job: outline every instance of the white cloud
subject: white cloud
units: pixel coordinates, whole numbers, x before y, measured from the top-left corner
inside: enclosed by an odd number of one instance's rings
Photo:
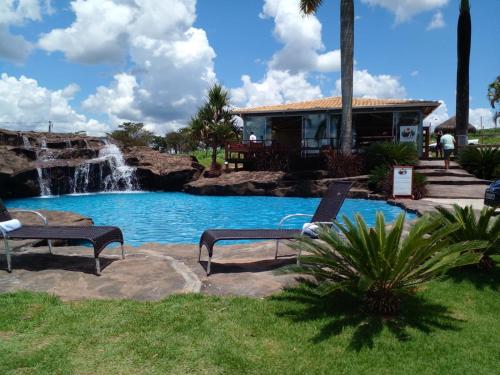
[[[427,28],[428,31],[436,29],[445,27],[445,24],[446,26],[444,19],[443,14],[440,10],[433,15],[433,16]]]
[[[482,124],[485,129],[494,128],[495,125],[493,119],[493,112],[491,108],[471,108],[469,111],[469,122],[473,125],[478,129],[480,129]],[[433,130],[435,126],[436,126],[447,120],[450,117],[446,103],[444,101],[440,101],[441,105],[430,115],[424,119],[424,124],[431,124]]]
[[[21,36],[12,34],[10,30],[10,26],[19,26],[30,21],[41,21],[43,12],[47,13],[52,12],[50,1],[28,0],[20,0],[16,1],[10,0],[0,0],[0,58],[16,61],[22,61],[28,56],[32,49],[31,43]]]
[[[232,90],[232,98],[235,105],[240,106],[256,106],[300,101],[319,98],[322,96],[320,88],[309,83],[305,73],[292,74],[287,71],[269,70],[263,80],[256,82],[252,82],[251,78],[247,75],[242,76],[243,86]]]
[[[46,34],[42,35],[38,43],[41,48],[50,52],[57,51],[63,52],[67,59],[78,62],[87,63],[118,62],[125,56],[127,41],[127,28],[130,24],[134,15],[133,9],[126,5],[120,4],[110,0],[76,0],[71,3],[71,7],[76,16],[75,22],[69,27],[65,29],[55,29]]]
[[[417,14],[435,9],[440,8],[447,4],[449,0],[362,0],[363,3],[374,6],[380,6],[394,13],[396,17],[396,23],[399,23],[407,21]]]
[[[413,77],[415,77],[419,75],[419,71],[418,70],[414,70],[409,74]]]
[[[184,125],[200,103],[207,87],[215,81],[214,62],[215,54],[203,29],[192,27],[196,17],[196,0],[165,0],[160,2],[155,0],[76,0],[71,3],[76,20],[67,28],[53,30],[40,38],[39,45],[49,51],[62,51],[69,60],[87,63],[99,63],[109,61],[123,61],[124,56],[130,57],[131,71],[114,74],[114,79],[108,87],[101,86],[82,103],[85,109],[100,113],[106,113],[113,124],[123,121],[141,121],[156,132],[161,133]]]
[[[474,109],[469,109],[469,122],[477,128],[480,129],[482,125],[486,129],[495,127],[495,124],[493,120],[493,115],[494,113],[491,108],[478,108]]]
[[[16,130],[21,129],[46,131],[49,119],[54,122],[54,131],[63,132],[68,132],[84,130],[91,134],[102,134],[110,129],[110,127],[93,119],[87,119],[85,115],[77,113],[71,106],[69,101],[78,89],[77,85],[71,84],[61,90],[52,91],[39,85],[37,81],[23,76],[18,78],[10,76],[4,73],[0,77],[0,121],[5,128]]]
[[[442,100],[440,100],[441,105],[432,113],[423,120],[424,125],[429,126],[430,124],[432,130],[438,125],[445,121],[450,117],[448,113],[448,109],[446,103]]]
[[[293,73],[304,71],[313,71],[328,72],[340,70],[340,50],[329,51],[325,52],[325,47],[323,44],[321,34],[322,26],[318,19],[313,15],[305,16],[300,13],[299,0],[266,0],[260,17],[267,18],[273,18],[275,24],[274,31],[274,35],[278,41],[284,44],[283,48],[274,54],[269,63],[269,68],[276,70],[289,71]]]
[[[406,90],[397,77],[389,75],[372,75],[366,70],[355,70],[353,78],[353,94],[355,97],[374,98],[402,98],[406,97]],[[341,91],[341,81],[340,79],[336,81],[335,95],[340,95]]]

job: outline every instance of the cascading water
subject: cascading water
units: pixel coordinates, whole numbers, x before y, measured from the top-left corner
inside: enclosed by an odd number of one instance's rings
[[[127,191],[136,190],[135,168],[126,165],[123,155],[119,147],[114,144],[105,141],[105,145],[99,152],[99,158],[104,158],[108,163],[111,170],[111,173],[106,176],[102,181],[103,185],[103,190],[108,191],[124,190],[122,188]]]
[[[22,135],[23,144],[24,148],[29,149],[31,149],[31,144],[27,136],[26,135]]]
[[[48,178],[44,177],[44,170],[41,168],[37,168],[38,177],[38,181],[40,190],[40,195],[43,196],[48,196],[52,195],[50,187],[50,177]]]
[[[135,168],[126,165],[123,155],[118,146],[109,142],[106,138],[103,140],[104,146],[100,150],[97,158],[91,159],[75,168],[72,184],[72,193],[86,193],[92,191],[130,191],[137,190],[136,185]],[[93,182],[92,178],[98,180]]]

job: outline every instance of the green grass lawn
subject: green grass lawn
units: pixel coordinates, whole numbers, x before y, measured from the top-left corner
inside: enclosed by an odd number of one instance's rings
[[[202,164],[205,168],[209,168],[211,165],[211,151],[206,152],[205,150],[197,150],[190,153],[191,156],[195,156],[200,164]],[[217,155],[217,162],[221,165],[223,166],[224,164],[225,151],[223,149],[219,149]]]
[[[0,374],[192,374],[339,374],[343,373],[360,374],[433,374],[456,373],[492,374],[499,373],[500,344],[499,295],[500,270],[498,266],[494,272],[486,276],[471,272],[456,272],[446,281],[432,283],[416,297],[406,300],[404,311],[399,319],[390,320],[365,316],[351,297],[340,293],[323,299],[306,286],[291,290],[267,299],[209,297],[201,295],[177,295],[159,302],[111,301],[85,301],[66,303],[46,294],[22,293],[0,295]]]

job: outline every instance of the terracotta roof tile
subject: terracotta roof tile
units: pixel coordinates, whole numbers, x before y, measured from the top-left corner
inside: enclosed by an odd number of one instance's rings
[[[239,108],[232,111],[234,113],[246,114],[251,113],[276,112],[285,111],[302,111],[328,109],[341,109],[341,96],[335,97],[328,97],[314,100],[276,105],[261,106],[249,108]],[[380,99],[358,98],[353,98],[353,108],[368,107],[384,107],[412,105],[427,107],[433,107],[432,110],[438,107],[440,103],[435,101],[428,101],[401,99]]]

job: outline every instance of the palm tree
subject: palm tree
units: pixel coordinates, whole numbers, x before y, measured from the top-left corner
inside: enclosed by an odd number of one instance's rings
[[[340,147],[342,152],[349,154],[352,152],[352,109],[353,87],[353,73],[354,51],[354,0],[340,0],[340,31],[341,63],[341,83],[342,105],[342,117],[341,122]],[[321,4],[323,0],[300,0],[300,9],[305,14],[310,14],[315,13]]]
[[[459,148],[468,145],[467,135],[469,119],[469,71],[471,44],[471,26],[470,5],[469,0],[461,0],[457,31],[457,66],[456,99],[456,130],[457,140]]]
[[[199,108],[197,113],[190,121],[189,126],[192,137],[200,142],[203,142],[207,148],[211,148],[212,152],[211,159],[211,168],[215,170],[217,163],[217,153],[218,147],[222,147],[229,141],[236,138],[238,133],[238,129],[232,115],[229,111],[230,100],[230,96],[228,91],[218,84],[214,84],[209,90],[203,106]]]

